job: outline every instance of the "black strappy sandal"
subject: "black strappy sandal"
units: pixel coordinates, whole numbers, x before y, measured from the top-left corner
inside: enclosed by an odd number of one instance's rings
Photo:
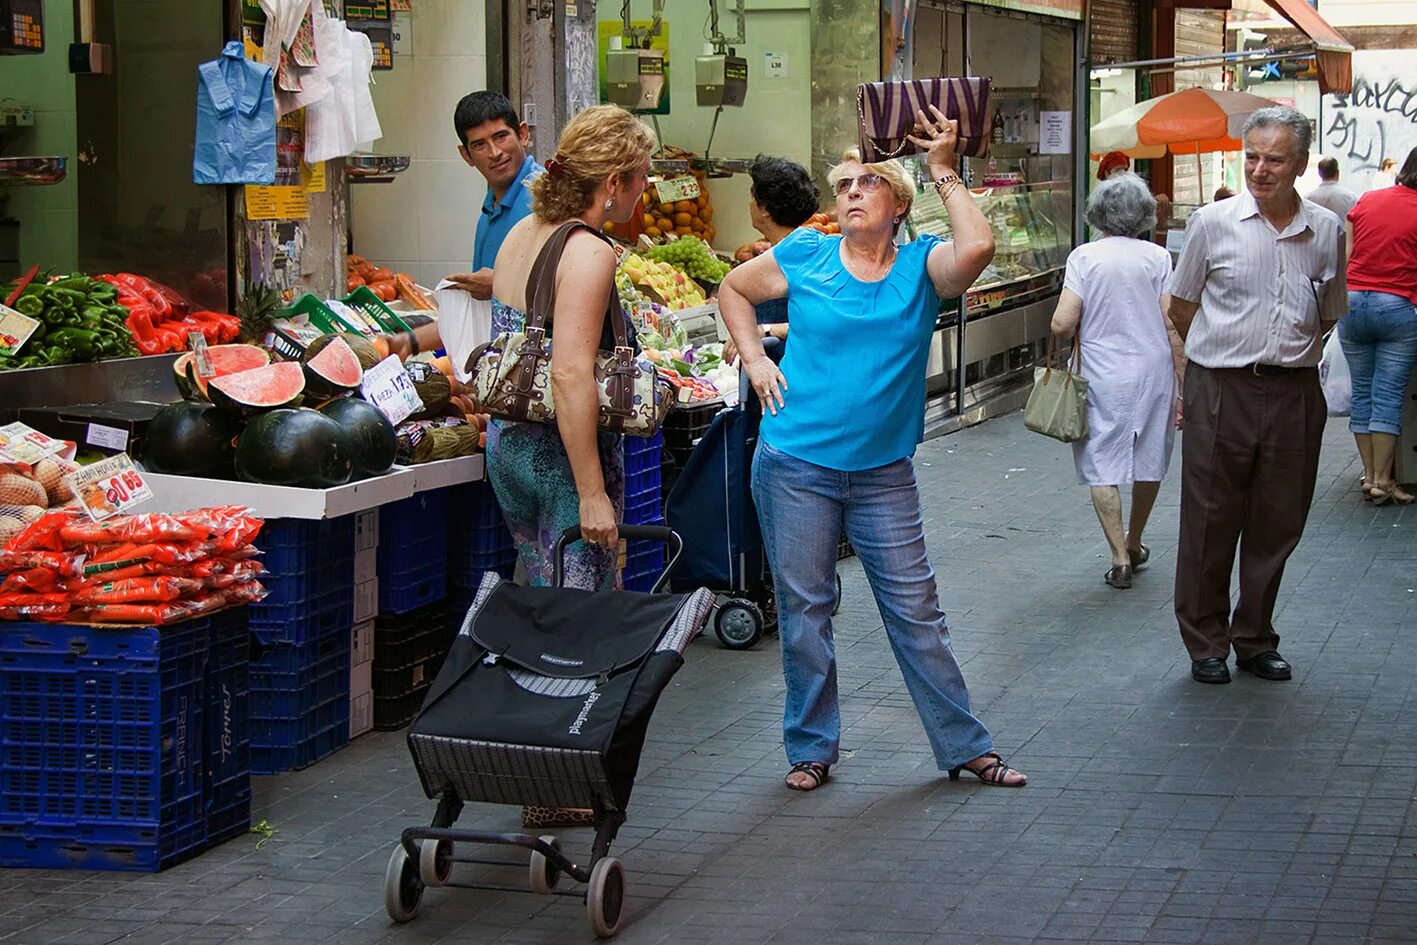
[[[961,765],[950,769],[948,773],[950,781],[958,781],[961,771],[967,771],[973,774],[988,786],[1021,787],[1027,783],[1027,776],[1006,764],[997,752],[990,751],[979,757],[995,759],[992,763],[978,770]],[[1025,780],[1015,783],[1010,783],[1005,780],[1011,772],[1021,775]]]
[[[1111,568],[1103,575],[1104,582],[1114,588],[1121,589],[1129,589],[1132,585],[1132,574],[1133,570],[1130,564],[1111,566]]]
[[[800,791],[808,791],[815,790],[828,780],[830,766],[823,763],[807,761],[794,764],[783,781],[789,789]],[[813,780],[809,786],[801,786],[795,785],[785,779],[795,773],[804,773]]]
[[[1132,570],[1135,573],[1144,570],[1149,563],[1150,553],[1149,547],[1142,543],[1137,550],[1127,549]]]

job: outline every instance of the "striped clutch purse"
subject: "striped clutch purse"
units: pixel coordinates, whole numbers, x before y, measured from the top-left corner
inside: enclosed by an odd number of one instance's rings
[[[866,83],[858,87],[858,108],[860,147],[864,162],[872,163],[918,152],[918,148],[907,139],[909,134],[923,135],[923,129],[917,129],[916,110],[931,114],[927,106],[933,104],[948,118],[959,121],[957,155],[980,157],[987,155],[992,117],[990,106],[990,79],[986,77],[939,77],[934,78]]]

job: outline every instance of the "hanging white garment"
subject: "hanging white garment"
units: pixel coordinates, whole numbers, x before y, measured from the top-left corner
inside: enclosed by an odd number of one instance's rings
[[[353,46],[346,38],[349,32],[341,20],[326,18],[316,24],[316,41],[320,56],[320,68],[329,84],[331,93],[307,107],[306,124],[305,159],[308,164],[345,156],[354,152],[358,143],[350,80]]]

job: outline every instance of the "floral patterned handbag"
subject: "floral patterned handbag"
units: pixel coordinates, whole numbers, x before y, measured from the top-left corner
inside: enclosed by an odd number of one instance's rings
[[[557,269],[568,236],[577,229],[584,229],[605,240],[605,236],[579,220],[572,220],[555,230],[545,243],[532,268],[526,290],[529,309],[523,331],[505,333],[475,348],[468,357],[466,370],[481,410],[501,419],[542,423],[555,422],[551,375],[551,351],[545,322],[554,309]],[[673,386],[639,358],[630,340],[618,293],[612,285],[606,313],[613,337],[613,349],[596,352],[593,375],[599,394],[598,426],[605,431],[645,437],[653,435],[660,427],[674,399]]]
[[[956,154],[980,158],[987,154],[992,121],[989,77],[938,77],[934,78],[866,83],[858,87],[859,140],[863,163],[874,163],[917,152],[921,150],[908,140],[907,135],[920,136],[923,130],[916,131],[916,110],[933,118],[927,106],[934,105],[948,118],[958,121],[958,140]]]

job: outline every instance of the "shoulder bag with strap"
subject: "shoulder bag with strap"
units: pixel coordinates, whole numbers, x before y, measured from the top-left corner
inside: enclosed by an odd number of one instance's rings
[[[1027,402],[1024,413],[1025,426],[1032,431],[1068,443],[1084,439],[1089,435],[1087,408],[1088,382],[1080,373],[1081,346],[1080,335],[1074,338],[1071,369],[1058,358],[1056,336],[1050,333],[1045,366],[1036,367],[1034,385]]]
[[[526,290],[528,309],[523,331],[506,333],[472,350],[465,367],[481,410],[501,419],[549,424],[555,420],[551,374],[551,352],[546,323],[554,311],[558,268],[568,235],[581,228],[608,242],[608,238],[581,221],[574,220],[561,225],[548,238],[531,269]],[[673,386],[640,360],[630,340],[617,289],[611,286],[606,312],[613,348],[605,350],[606,336],[594,360],[594,376],[599,402],[597,425],[605,431],[638,436],[651,436],[659,429],[674,399]]]
[[[921,136],[924,130],[917,130],[916,111],[922,111],[929,120],[934,117],[927,106],[934,105],[948,118],[958,122],[956,154],[980,158],[987,154],[992,121],[989,77],[937,77],[932,78],[865,83],[858,86],[859,145],[864,163],[874,163],[918,152],[919,148],[907,139],[909,135]]]

